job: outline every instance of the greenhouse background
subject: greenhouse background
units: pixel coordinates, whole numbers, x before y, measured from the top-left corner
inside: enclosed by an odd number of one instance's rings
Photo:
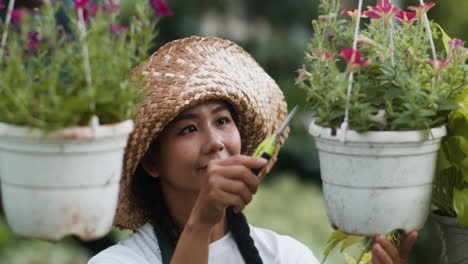
[[[317,15],[317,8],[320,0],[201,0],[197,1],[177,0],[166,0],[175,14],[160,21],[156,48],[172,40],[194,35],[213,36],[229,39],[237,43],[253,56],[276,81],[284,92],[290,109],[295,105],[305,106],[303,92],[294,86],[295,70],[301,66],[308,41],[313,34],[311,22]],[[320,259],[325,248],[328,236],[332,230],[327,219],[322,196],[318,159],[312,138],[307,134],[307,127],[311,115],[304,110],[291,122],[291,133],[282,150],[277,163],[262,185],[252,204],[247,208],[246,213],[251,224],[271,229],[298,239],[312,249],[315,255]],[[2,216],[0,216],[0,263],[13,264],[43,263],[58,264],[72,264],[85,263],[95,252],[89,249],[97,249],[116,242],[129,234],[128,231],[113,230],[111,234],[102,240],[84,243],[71,236],[53,243],[16,237],[11,232]],[[468,0],[453,0],[449,1],[435,0],[436,6],[429,12],[429,16],[441,25],[450,36],[468,41],[468,17],[465,12],[468,8]],[[424,228],[412,253],[410,263],[438,264],[441,248],[434,225],[430,219]],[[344,256],[338,252],[334,252],[326,262],[332,264],[345,263]],[[132,11],[132,0],[121,0],[122,12],[130,15]],[[358,2],[354,0],[342,0],[343,9],[355,8]],[[401,7],[411,4],[418,4],[418,1],[392,0]],[[356,248],[347,253],[355,256],[360,249]],[[375,4],[376,1],[365,1],[365,6]]]

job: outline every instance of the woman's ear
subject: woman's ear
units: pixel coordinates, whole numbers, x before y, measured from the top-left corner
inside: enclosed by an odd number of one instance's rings
[[[156,160],[150,150],[148,150],[144,155],[140,163],[141,165],[147,173],[151,176],[155,178],[159,178],[159,174],[156,163]]]

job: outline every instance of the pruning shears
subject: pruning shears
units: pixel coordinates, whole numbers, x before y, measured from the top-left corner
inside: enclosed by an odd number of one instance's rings
[[[255,157],[260,157],[264,158],[268,160],[273,156],[276,150],[277,144],[280,137],[294,115],[297,111],[298,110],[298,106],[296,105],[286,118],[281,124],[279,128],[277,129],[273,135],[263,140],[259,145],[252,156]],[[262,169],[263,168],[259,168],[257,169],[252,169],[252,172],[256,175],[258,175]]]

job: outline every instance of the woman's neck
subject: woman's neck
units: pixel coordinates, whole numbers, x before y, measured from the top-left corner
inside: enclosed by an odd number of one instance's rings
[[[162,192],[168,209],[173,221],[179,228],[182,231],[186,224],[190,216],[193,207],[196,201],[198,196],[198,192],[178,191],[171,186],[162,182]],[[210,242],[213,242],[218,240],[225,236],[228,230],[227,226],[226,215],[224,214],[221,219],[218,223],[214,225],[211,231]]]

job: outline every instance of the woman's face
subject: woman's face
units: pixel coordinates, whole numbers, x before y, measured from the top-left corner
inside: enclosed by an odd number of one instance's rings
[[[165,128],[158,136],[156,148],[150,156],[146,163],[145,169],[154,177],[160,177],[163,184],[168,185],[175,190],[184,191],[198,191],[200,188],[200,183],[206,171],[207,164],[210,160],[226,158],[235,155],[240,154],[241,148],[241,141],[239,132],[232,116],[226,103],[222,101],[209,101],[204,103],[197,105],[183,112],[169,124]]]

